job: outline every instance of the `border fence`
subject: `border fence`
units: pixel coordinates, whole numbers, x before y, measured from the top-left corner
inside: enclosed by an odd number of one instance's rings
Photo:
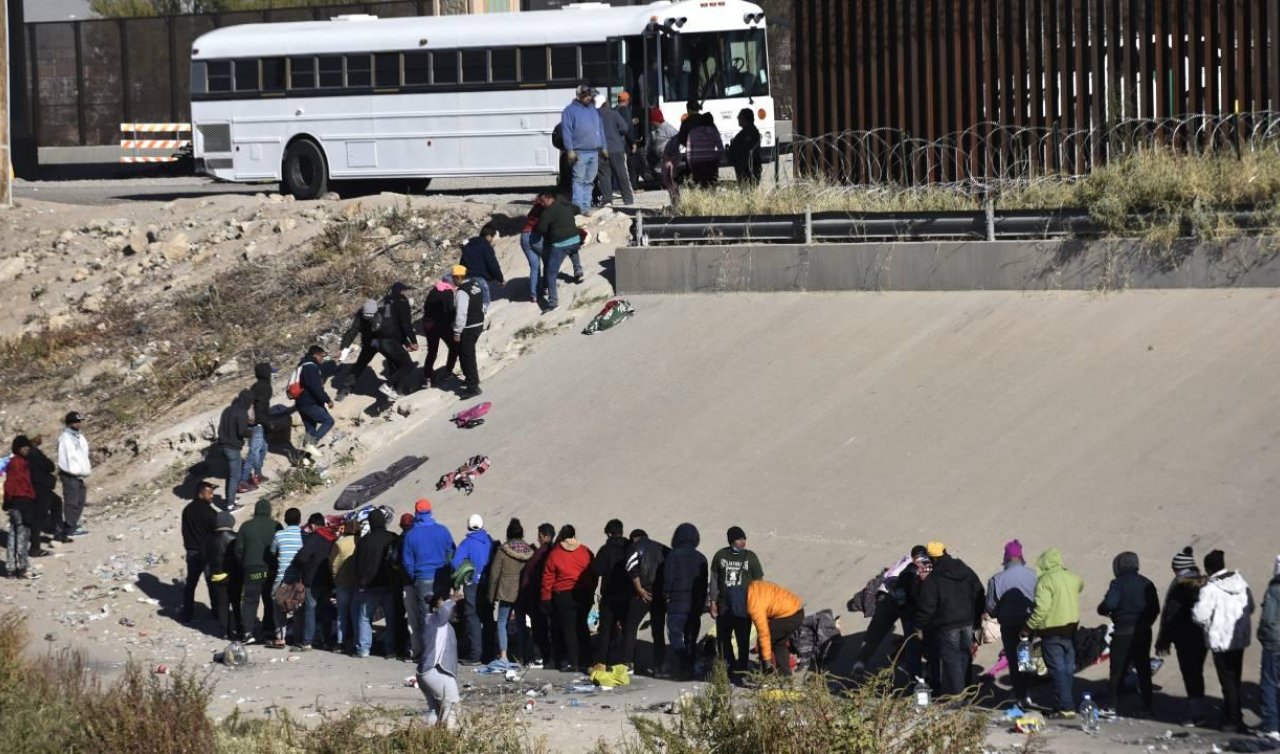
[[[1280,104],[1280,5],[1274,0],[796,0],[794,7],[796,170],[843,183],[891,182],[905,184],[960,181],[981,177],[1024,177],[1048,174],[1080,175],[1145,143],[1188,150],[1226,145],[1245,150],[1263,134],[1273,137]]]

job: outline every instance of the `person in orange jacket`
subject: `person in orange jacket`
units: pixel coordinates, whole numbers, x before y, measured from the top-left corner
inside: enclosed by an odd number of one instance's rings
[[[554,653],[560,660],[560,670],[564,672],[585,671],[589,665],[591,651],[588,618],[592,606],[597,579],[592,568],[593,555],[590,549],[579,543],[573,526],[566,525],[561,528],[554,545],[547,557],[542,577],[541,597],[543,613],[550,617],[553,625],[553,637],[559,637],[558,646],[560,651]]]
[[[774,667],[783,675],[791,675],[789,643],[790,636],[800,627],[804,620],[803,602],[797,595],[778,585],[764,580],[753,580],[747,588],[747,612],[757,631],[761,660],[766,669]]]

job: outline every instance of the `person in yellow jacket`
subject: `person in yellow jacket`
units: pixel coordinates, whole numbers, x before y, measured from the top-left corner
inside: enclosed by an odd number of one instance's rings
[[[766,669],[774,666],[783,675],[791,675],[789,643],[790,636],[802,625],[804,618],[803,601],[795,594],[776,584],[762,580],[753,580],[747,588],[747,613],[757,631],[761,660]]]
[[[1073,684],[1075,669],[1074,637],[1079,621],[1079,597],[1083,588],[1083,581],[1079,576],[1065,568],[1061,553],[1051,547],[1041,554],[1037,562],[1038,576],[1035,591],[1033,612],[1026,624],[1026,629],[1040,636],[1042,653],[1055,692],[1054,715],[1058,717],[1073,717]]]
[[[349,519],[343,523],[341,534],[332,546],[330,556],[330,565],[334,579],[337,605],[336,632],[337,651],[354,650],[355,628],[355,594],[358,587],[354,555],[359,525],[355,519]]]

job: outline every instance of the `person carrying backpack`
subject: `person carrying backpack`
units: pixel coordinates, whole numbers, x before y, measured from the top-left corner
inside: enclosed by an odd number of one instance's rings
[[[340,353],[338,362],[344,362],[354,342],[359,339],[360,349],[356,362],[347,372],[340,385],[337,399],[341,401],[353,388],[378,351],[377,333],[381,325],[381,319],[378,302],[368,298],[354,314],[350,325],[340,341]]]
[[[311,345],[295,371],[297,380],[296,385],[292,380],[289,389],[295,400],[295,407],[305,428],[307,439],[303,450],[315,459],[321,454],[317,445],[334,425],[334,420],[328,410],[335,405],[323,387],[323,378],[320,365],[328,354],[320,345]]]
[[[757,555],[747,548],[746,534],[741,527],[733,526],[727,530],[728,546],[717,551],[711,558],[709,604],[711,616],[716,622],[716,631],[721,655],[731,672],[745,672],[748,667],[749,646],[751,623],[746,608],[746,592],[751,582],[765,577]],[[733,651],[736,642],[737,652]]]
[[[427,350],[424,362],[424,372],[423,385],[429,388],[435,381],[435,363],[442,341],[447,350],[446,372],[452,376],[457,359],[457,354],[452,337],[452,327],[455,316],[455,295],[457,289],[451,274],[437,282],[428,292],[424,302],[423,321],[424,334],[427,340]]]
[[[474,512],[468,519],[468,531],[456,549],[451,564],[456,575],[465,562],[469,562],[473,570],[458,587],[463,593],[464,618],[466,627],[466,659],[463,664],[476,665],[482,661],[482,629],[479,605],[480,583],[487,569],[494,549],[491,537],[484,529],[484,522],[480,514]]]
[[[382,303],[381,312],[381,328],[378,332],[379,351],[392,369],[380,391],[392,402],[413,390],[408,380],[412,375],[414,366],[408,351],[416,352],[418,347],[412,325],[412,316],[410,303],[404,292],[413,289],[403,282],[394,282]]]

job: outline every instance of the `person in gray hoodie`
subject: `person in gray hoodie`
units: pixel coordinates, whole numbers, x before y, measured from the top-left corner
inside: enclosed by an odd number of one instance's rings
[[[1037,577],[1035,571],[1025,565],[1021,542],[1015,539],[1005,544],[1003,556],[1003,569],[990,578],[986,593],[986,613],[1000,624],[1003,651],[1009,664],[1009,673],[1015,701],[1020,704],[1029,703],[1029,688],[1033,675],[1018,671],[1017,647],[1026,631],[1026,623],[1034,608],[1034,597]]]
[[[1277,556],[1273,565],[1273,576],[1269,583],[1263,600],[1260,621],[1257,631],[1257,637],[1261,647],[1260,699],[1261,727],[1260,735],[1274,741],[1280,741],[1280,556]]]
[[[601,206],[611,206],[613,194],[615,190],[620,192],[625,205],[634,205],[634,197],[627,163],[631,130],[629,119],[607,101],[599,108],[608,156],[601,159],[598,174],[598,183],[601,194]]]
[[[464,399],[476,397],[482,393],[476,358],[476,345],[485,327],[485,313],[482,291],[465,266],[458,264],[451,269],[456,287],[455,300],[455,318],[453,326],[453,338],[464,375],[465,382],[459,396]]]
[[[450,622],[456,604],[465,596],[458,591],[451,596],[438,595],[433,599],[431,612],[421,623],[424,639],[424,650],[418,661],[416,675],[417,685],[428,704],[427,725],[441,725],[451,729],[457,727],[457,707],[461,699],[457,681],[458,667],[457,644],[456,634]]]
[[[1118,707],[1121,684],[1130,667],[1136,669],[1144,716],[1150,714],[1153,696],[1151,661],[1152,627],[1160,614],[1159,598],[1154,584],[1139,573],[1139,558],[1135,553],[1126,551],[1117,555],[1113,561],[1113,579],[1102,602],[1098,607],[1098,614],[1112,618],[1113,632],[1110,644],[1110,700],[1113,707]]]

